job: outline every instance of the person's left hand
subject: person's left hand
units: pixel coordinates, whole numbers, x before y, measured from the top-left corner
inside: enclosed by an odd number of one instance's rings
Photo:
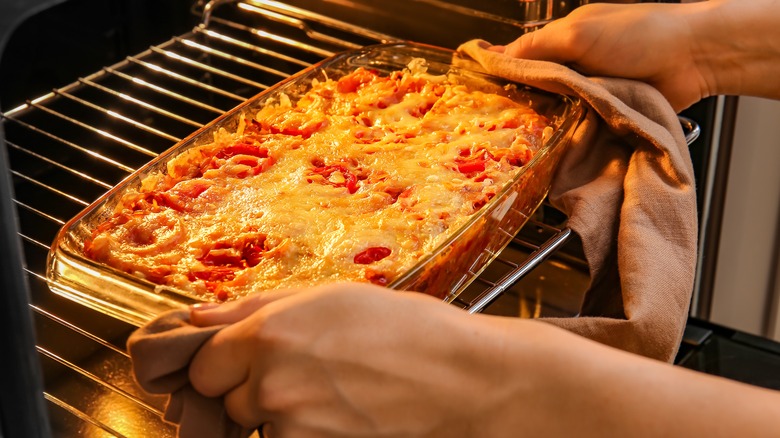
[[[303,293],[284,291],[265,293],[214,308],[191,311],[192,323],[199,326],[231,323],[204,345],[191,363],[189,375],[195,390],[207,396],[223,396],[228,415],[246,428],[270,423],[273,437],[447,436],[468,434],[468,429],[474,426],[472,415],[486,410],[483,405],[500,377],[484,373],[485,361],[492,357],[481,349],[493,347],[489,330],[475,326],[479,320],[454,307],[423,294],[392,291],[368,284],[337,284],[314,288]]]

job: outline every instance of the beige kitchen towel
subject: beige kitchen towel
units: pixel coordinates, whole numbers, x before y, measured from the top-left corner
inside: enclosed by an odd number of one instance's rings
[[[550,192],[550,201],[569,216],[568,224],[581,238],[591,274],[591,282],[578,318],[547,318],[546,321],[611,346],[665,361],[673,360],[682,337],[694,283],[697,249],[697,212],[693,170],[688,149],[677,115],[663,96],[654,88],[644,83],[626,79],[586,77],[562,65],[548,62],[519,59],[488,50],[489,42],[474,40],[462,45],[458,51],[474,60],[488,73],[549,91],[580,97],[591,109],[575,132],[570,149],[564,157]]]
[[[169,394],[169,398],[165,411],[164,420],[177,425],[179,438],[245,438],[250,436],[253,431],[239,426],[228,417],[221,398],[208,398],[196,392],[189,383],[188,374],[189,364],[203,343],[225,326],[217,326],[202,328],[189,324],[189,309],[167,312],[134,332],[128,340],[127,346],[133,363],[133,370],[137,381],[144,390],[153,394]]]

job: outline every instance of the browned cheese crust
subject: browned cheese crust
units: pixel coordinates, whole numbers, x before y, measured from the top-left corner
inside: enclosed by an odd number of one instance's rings
[[[308,92],[294,102],[284,95],[243,119],[235,132],[217,131],[212,143],[185,150],[167,163],[167,171],[147,176],[138,189],[126,191],[112,217],[98,226],[84,248],[87,257],[162,285],[174,286],[204,300],[226,300],[263,290],[308,286],[340,280],[388,284],[441,244],[505,186],[539,148],[551,129],[547,120],[532,109],[498,93],[485,92],[450,83],[446,77],[401,71],[385,76],[360,68],[338,79],[315,81]]]

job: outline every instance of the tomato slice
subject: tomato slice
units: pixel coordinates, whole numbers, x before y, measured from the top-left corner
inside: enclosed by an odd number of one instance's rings
[[[269,150],[266,148],[246,143],[238,143],[221,149],[216,155],[216,158],[228,158],[237,155],[248,155],[260,158],[268,158],[269,154]]]
[[[481,148],[472,153],[467,149],[461,150],[459,154],[460,156],[455,159],[457,166],[457,170],[464,175],[472,174],[485,171],[488,160],[498,161],[491,153],[484,149]]]
[[[463,162],[458,164],[457,168],[460,173],[467,174],[477,172],[483,172],[485,169],[485,160],[481,159],[475,159],[475,160]]]
[[[326,166],[316,167],[310,171],[310,174],[321,175],[324,179],[323,183],[336,187],[345,187],[348,191],[348,193],[353,194],[359,189],[357,176],[344,166],[342,165],[330,165]],[[343,177],[343,181],[335,181],[331,180],[331,176],[338,171]],[[313,182],[311,179],[309,182]]]
[[[266,249],[265,244],[266,236],[261,236],[246,243],[242,251],[242,257],[244,260],[247,267],[254,267],[260,262]]]
[[[375,272],[367,269],[366,275],[366,279],[370,282],[377,285],[382,286],[386,286],[389,282],[389,280],[385,274],[379,272]]]
[[[391,254],[391,250],[386,247],[370,247],[365,250],[355,255],[353,261],[357,264],[369,264],[383,259],[387,257]]]
[[[352,73],[341,78],[337,82],[337,90],[342,93],[346,93],[355,92],[362,85],[370,82],[379,76],[375,70],[369,70],[362,68],[358,68]]]

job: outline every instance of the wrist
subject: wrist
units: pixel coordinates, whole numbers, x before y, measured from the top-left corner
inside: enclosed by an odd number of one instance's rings
[[[728,0],[711,0],[689,5],[685,17],[689,25],[692,57],[703,81],[702,97],[717,95],[749,95],[772,98],[780,98],[780,87],[776,82],[780,74],[780,29],[776,18],[780,13],[780,1],[772,0],[754,0],[749,2]]]
[[[516,436],[522,431],[532,436],[544,436],[549,424],[560,423],[558,405],[561,399],[557,398],[570,388],[565,381],[571,372],[568,349],[559,349],[558,328],[536,321],[475,315],[477,322],[476,328],[479,332],[476,350],[480,356],[481,365],[478,376],[482,379],[483,392],[478,403],[472,408],[474,436],[483,437],[497,437]]]
[[[497,402],[484,418],[480,437],[541,436],[619,437],[636,435],[651,436],[762,436],[773,427],[780,410],[778,393],[698,373],[614,349],[540,322],[517,320],[506,324],[508,328],[503,335],[509,340],[500,357],[498,368],[511,373],[488,399]]]

